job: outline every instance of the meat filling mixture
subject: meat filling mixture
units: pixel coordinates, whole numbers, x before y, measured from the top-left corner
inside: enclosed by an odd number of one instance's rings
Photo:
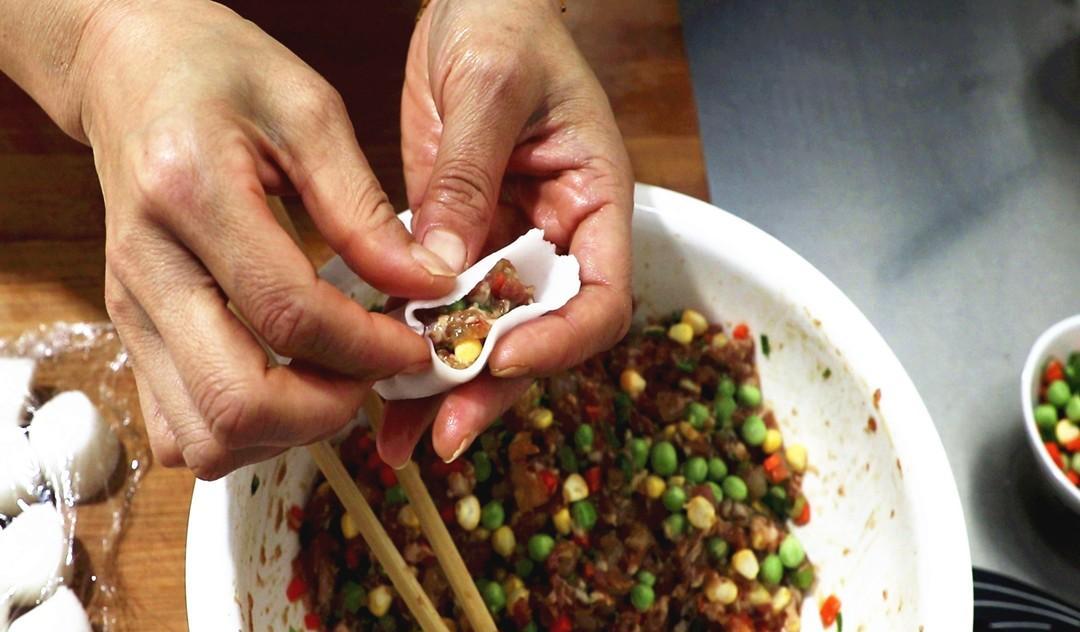
[[[815,582],[815,571],[788,523],[807,524],[811,509],[801,489],[808,454],[801,445],[785,445],[772,411],[764,406],[754,359],[754,342],[745,324],[726,332],[692,309],[633,330],[616,348],[571,371],[534,383],[523,398],[484,433],[463,457],[447,465],[424,443],[415,456],[430,490],[500,630],[796,631],[802,598]],[[327,484],[320,479],[306,507],[294,507],[289,516],[302,544],[287,597],[307,606],[306,627],[334,632],[418,629]],[[369,430],[357,427],[340,446],[341,457],[452,630],[470,630],[392,470],[379,459]],[[488,278],[485,294],[500,296]]]
[[[534,287],[524,284],[511,262],[502,258],[475,287],[463,298],[449,305],[425,310],[418,310],[416,316],[425,326],[425,333],[431,339],[438,356],[445,364],[457,369],[463,369],[472,365],[480,354],[483,344],[495,320],[517,307],[533,303]]]

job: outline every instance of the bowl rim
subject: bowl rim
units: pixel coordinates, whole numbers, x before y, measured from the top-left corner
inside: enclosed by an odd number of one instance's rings
[[[656,186],[637,183],[634,194],[635,209],[652,213],[663,223],[675,222],[684,226],[689,217],[715,231],[738,231],[740,241],[766,253],[784,275],[763,276],[754,280],[792,304],[802,306],[820,322],[823,335],[832,347],[843,350],[844,357],[855,376],[873,376],[874,382],[888,389],[888,417],[885,422],[897,452],[913,463],[903,471],[903,486],[919,489],[919,504],[912,503],[914,542],[921,576],[934,577],[933,583],[920,590],[920,599],[934,629],[970,629],[973,618],[973,589],[969,543],[959,494],[942,444],[926,406],[900,362],[880,334],[852,301],[815,267],[766,231],[712,204]],[[188,617],[192,630],[207,622],[207,614],[238,607],[231,591],[220,603],[207,608],[193,593],[192,586],[205,581],[203,566],[208,558],[229,557],[228,529],[214,526],[214,521],[224,524],[228,501],[224,478],[214,482],[196,481],[190,511],[186,554]],[[236,584],[231,563],[225,568],[214,567],[214,586]],[[215,555],[194,554],[198,547]],[[888,419],[899,419],[904,423],[888,423]],[[333,259],[320,270],[335,264]]]
[[[1036,459],[1045,477],[1050,480],[1062,499],[1075,510],[1080,511],[1080,488],[1072,484],[1058,466],[1052,462],[1035,424],[1032,392],[1040,375],[1038,369],[1045,361],[1048,348],[1066,334],[1080,330],[1080,313],[1061,320],[1052,325],[1040,334],[1030,349],[1020,376],[1021,399],[1025,429],[1029,445],[1036,455]]]

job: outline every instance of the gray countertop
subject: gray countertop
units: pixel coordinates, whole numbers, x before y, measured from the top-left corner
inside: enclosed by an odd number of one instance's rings
[[[950,460],[964,507],[974,563],[1029,581],[1072,602],[1080,602],[1080,520],[1044,491],[1020,427],[1019,374],[1031,343],[1043,329],[1080,308],[1080,4],[1050,0],[910,1],[906,2],[682,0],[681,6],[713,202],[777,236],[829,276],[864,311],[894,349],[927,402]]]

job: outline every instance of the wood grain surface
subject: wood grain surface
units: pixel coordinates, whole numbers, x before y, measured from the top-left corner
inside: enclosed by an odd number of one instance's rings
[[[0,336],[11,336],[50,321],[103,321],[104,209],[90,150],[64,136],[24,93],[0,76]],[[694,104],[676,0],[570,0],[565,18],[608,93],[639,180],[664,186],[701,198],[708,196]],[[279,1],[239,0],[226,3],[282,41],[323,75],[343,94],[363,149],[395,206],[404,208],[404,188],[399,151],[398,106],[405,53],[416,7],[414,2],[359,3],[341,0],[300,3]],[[187,513],[193,478],[185,471],[151,467],[134,499],[118,560],[119,579],[124,591],[125,630],[186,630],[184,594],[184,556]],[[289,204],[312,259],[322,263],[331,254],[296,203]]]

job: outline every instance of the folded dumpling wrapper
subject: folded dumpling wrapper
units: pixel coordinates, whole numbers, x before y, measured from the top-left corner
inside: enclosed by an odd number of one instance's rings
[[[31,359],[2,357],[0,361],[0,425],[20,426],[28,397],[35,366],[35,361]]]
[[[33,504],[15,518],[0,534],[0,601],[15,606],[33,606],[48,598],[57,588],[71,579],[72,567],[68,562],[70,547],[64,519],[52,504]]]
[[[0,513],[10,518],[19,514],[25,506],[32,504],[36,498],[36,492],[41,482],[38,464],[23,429],[0,423]]]
[[[578,293],[581,285],[579,263],[573,255],[556,255],[555,245],[545,240],[541,229],[533,229],[505,247],[485,257],[458,276],[453,291],[438,299],[409,301],[400,313],[405,324],[423,336],[425,327],[415,316],[417,311],[451,304],[467,295],[502,258],[512,263],[523,282],[534,287],[534,303],[515,308],[495,321],[476,360],[468,368],[456,369],[446,364],[438,357],[433,344],[428,340],[432,361],[430,370],[410,375],[399,375],[377,382],[373,387],[383,398],[389,400],[414,399],[436,395],[473,379],[485,368],[488,357],[500,337],[517,326],[560,308]]]
[[[29,441],[43,476],[58,497],[68,502],[77,502],[95,497],[105,488],[118,463],[121,450],[119,439],[93,403],[80,391],[66,391],[55,396],[37,410],[30,425]]]
[[[87,615],[79,599],[71,589],[62,585],[54,594],[41,604],[20,617],[10,627],[8,632],[93,632]]]

